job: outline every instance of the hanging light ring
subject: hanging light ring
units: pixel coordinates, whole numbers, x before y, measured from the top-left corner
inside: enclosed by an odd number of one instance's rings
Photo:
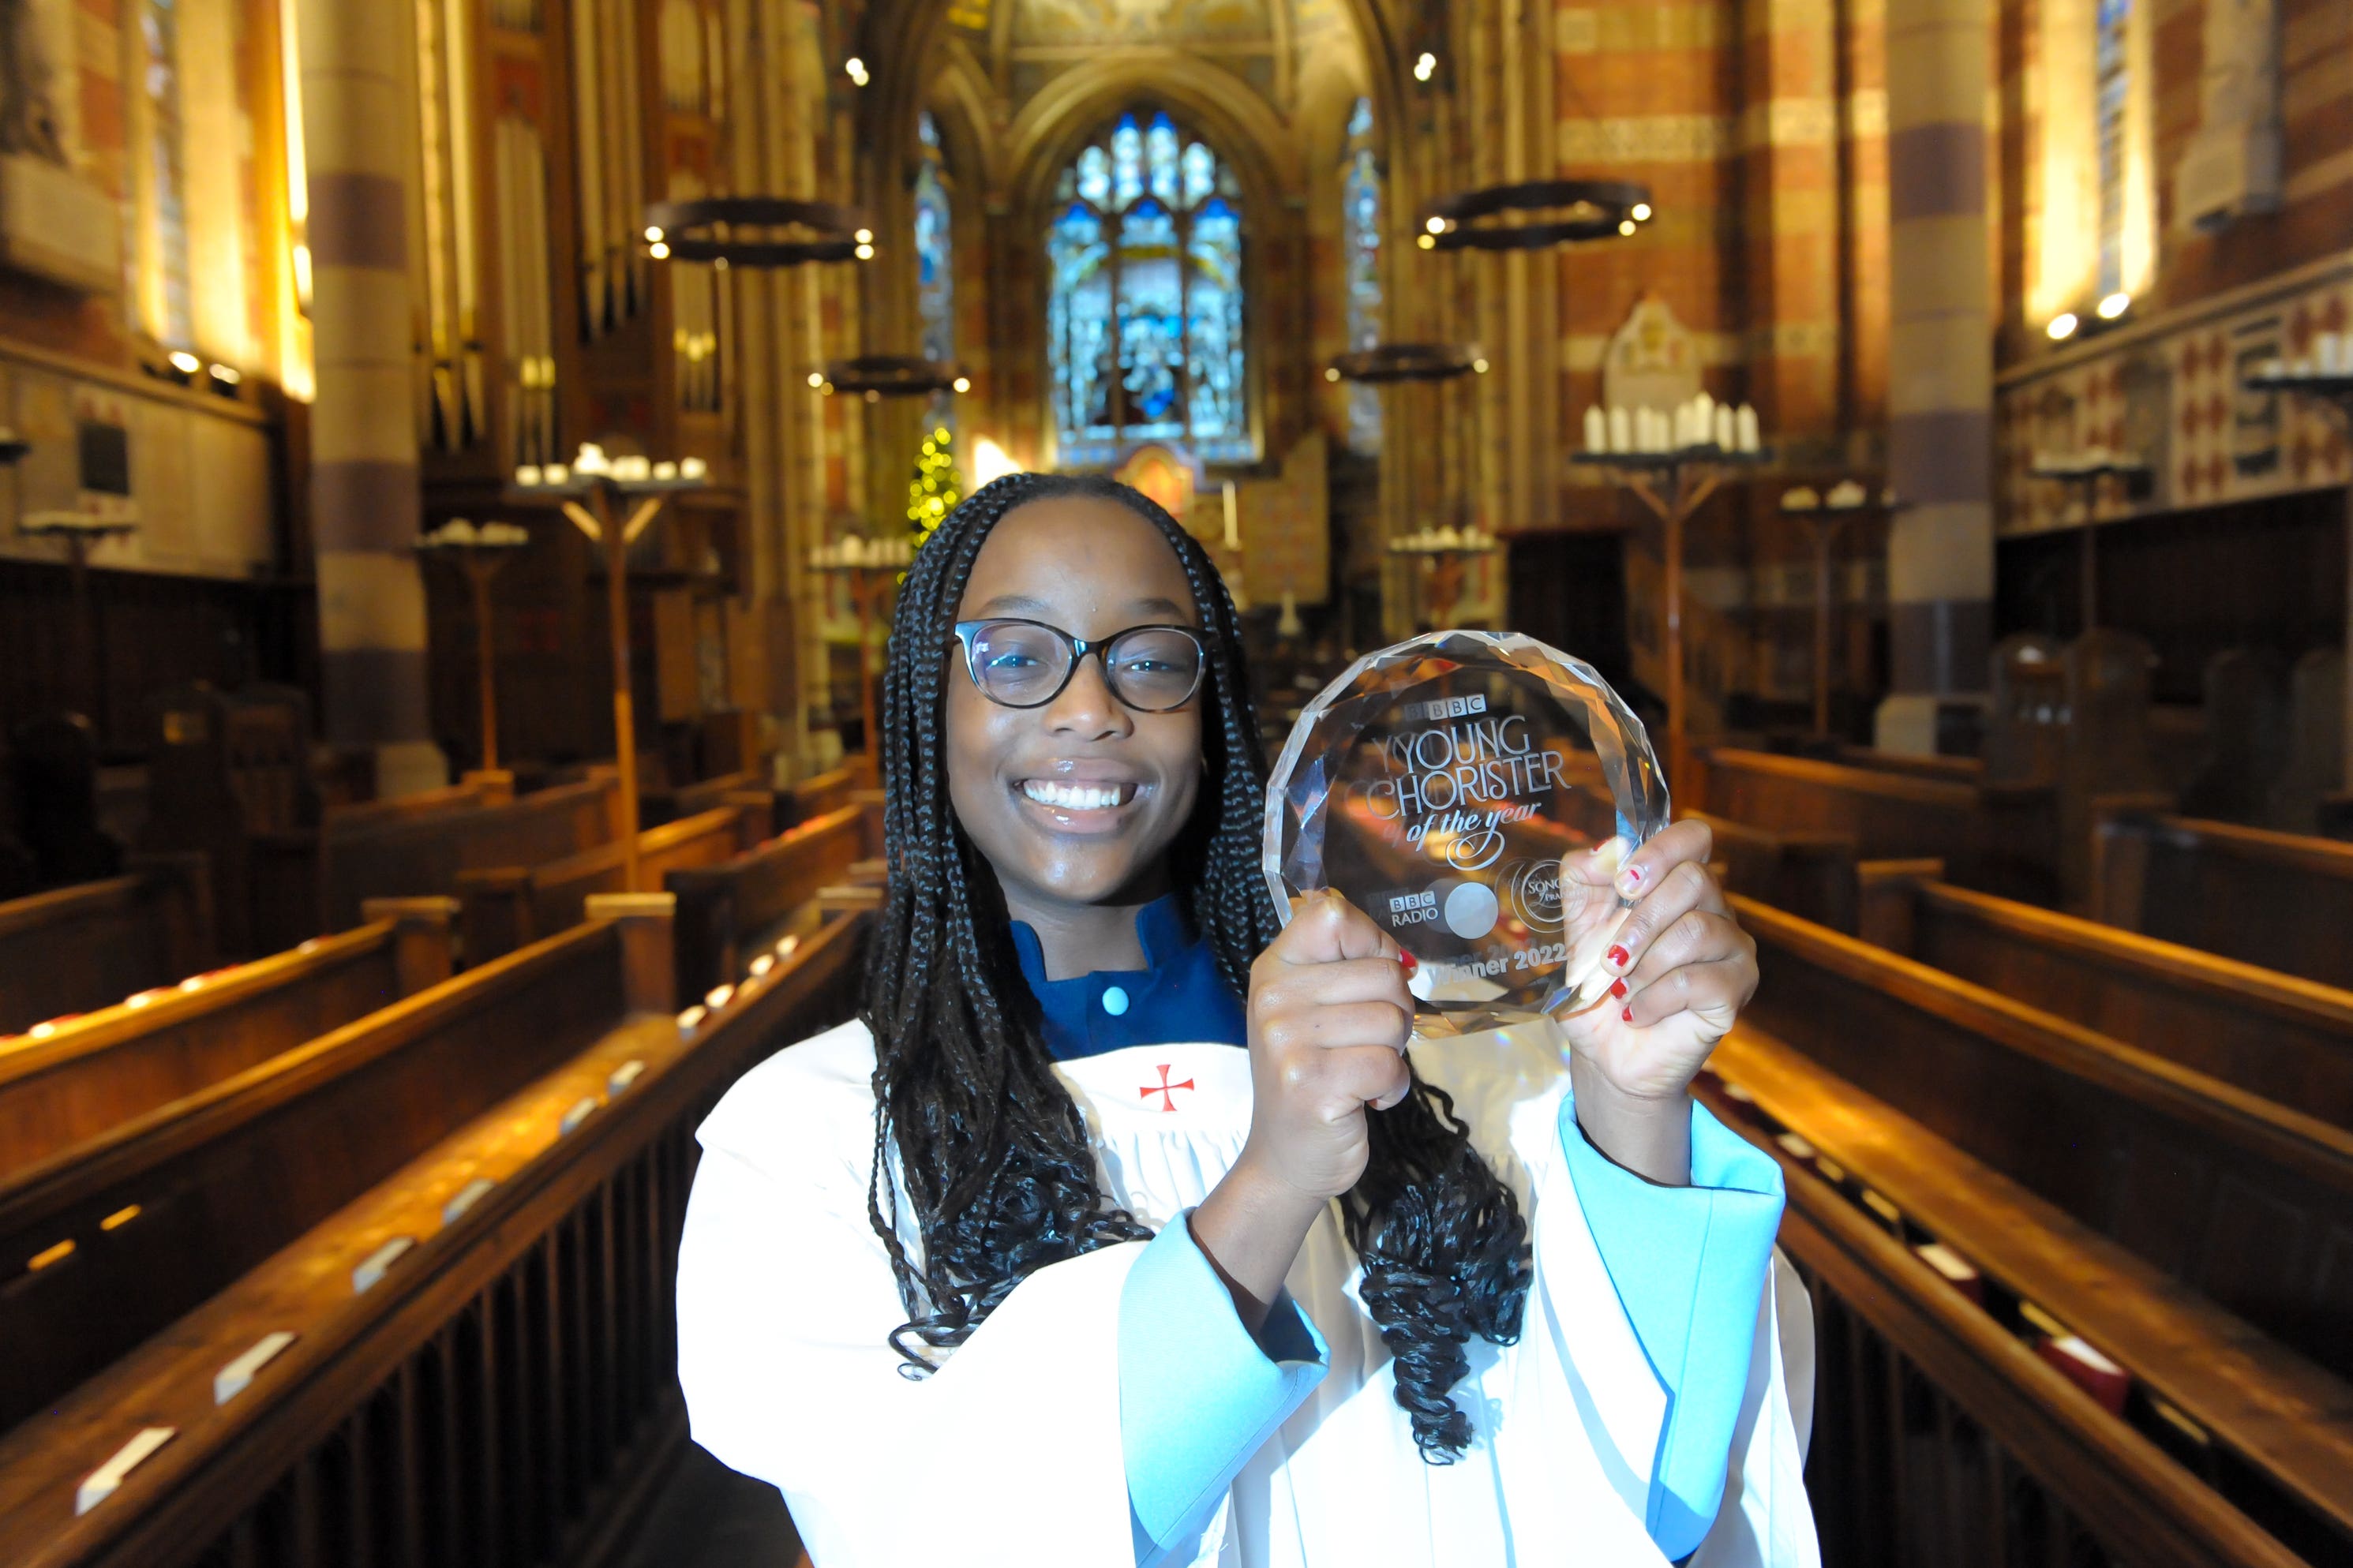
[[[1650,217],[1652,199],[1649,187],[1639,182],[1567,179],[1534,181],[1485,187],[1439,198],[1426,207],[1423,223],[1432,248],[1500,251],[1541,248],[1619,237]],[[1558,214],[1548,220],[1510,225],[1493,221],[1504,214]]]
[[[921,356],[874,353],[832,362],[823,366],[820,388],[845,394],[865,394],[871,397],[916,396],[959,390],[958,384],[966,380],[959,367],[951,363],[931,360]]]
[[[769,268],[865,258],[871,254],[871,220],[860,209],[820,202],[763,196],[724,196],[649,204],[642,212],[647,239],[658,258]],[[800,231],[795,238],[766,237],[776,230]]]
[[[1417,381],[1445,381],[1484,371],[1486,361],[1476,345],[1432,342],[1388,342],[1335,356],[1329,368],[1340,380],[1376,384]]]

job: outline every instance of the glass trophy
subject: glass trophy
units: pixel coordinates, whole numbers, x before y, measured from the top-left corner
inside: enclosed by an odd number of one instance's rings
[[[1287,919],[1293,897],[1335,889],[1388,931],[1418,963],[1408,984],[1417,999],[1418,1035],[1470,1034],[1590,1004],[1605,945],[1624,908],[1613,889],[1598,889],[1614,911],[1577,941],[1564,912],[1560,858],[1619,837],[1636,846],[1669,823],[1669,794],[1642,723],[1591,667],[1525,635],[1460,630],[1427,634],[1360,658],[1306,707],[1272,771],[1265,816],[1264,868],[1278,910]]]

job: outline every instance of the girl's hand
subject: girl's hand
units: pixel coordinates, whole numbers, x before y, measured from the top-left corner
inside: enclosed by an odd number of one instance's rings
[[[1707,866],[1713,834],[1704,822],[1687,820],[1668,826],[1628,857],[1623,839],[1563,858],[1561,884],[1574,963],[1601,948],[1586,991],[1599,994],[1562,1021],[1569,1048],[1579,1121],[1606,1153],[1656,1181],[1688,1180],[1688,1085],[1757,986],[1756,943],[1739,926]],[[1620,909],[1620,895],[1636,900],[1630,909]]]
[[[1414,1008],[1396,942],[1340,895],[1327,891],[1301,900],[1289,925],[1254,962],[1247,1006],[1254,1087],[1252,1126],[1240,1159],[1318,1205],[1352,1188],[1368,1159],[1366,1109],[1394,1106],[1408,1091],[1410,1078],[1402,1054],[1410,1034]]]

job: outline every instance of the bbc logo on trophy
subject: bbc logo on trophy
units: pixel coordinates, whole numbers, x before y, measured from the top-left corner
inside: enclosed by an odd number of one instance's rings
[[[1563,1010],[1577,998],[1583,954],[1571,954],[1564,922],[1560,858],[1618,836],[1635,846],[1669,823],[1669,793],[1641,722],[1590,666],[1526,636],[1456,629],[1425,635],[1360,658],[1305,708],[1274,769],[1267,800],[1264,868],[1279,912],[1301,895],[1333,889],[1383,927],[1418,963],[1409,985],[1417,999],[1417,1034],[1470,1034]]]

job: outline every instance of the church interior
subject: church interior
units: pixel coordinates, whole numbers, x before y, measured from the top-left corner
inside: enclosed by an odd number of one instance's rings
[[[0,1561],[49,1566],[806,1563],[781,1500],[689,1442],[670,1292],[701,1116],[765,1055],[856,1012],[861,935],[884,892],[878,687],[902,574],[963,496],[1024,469],[1112,473],[1167,507],[1218,563],[1240,613],[1270,757],[1313,696],[1364,653],[1447,626],[1521,632],[1589,662],[1640,715],[1757,950],[1763,983],[1694,1090],[1785,1173],[1780,1246],[1811,1292],[1818,1345],[1808,1489],[1826,1563],[2243,1568],[2353,1563],[2353,4],[2294,0],[11,0],[0,17]]]

